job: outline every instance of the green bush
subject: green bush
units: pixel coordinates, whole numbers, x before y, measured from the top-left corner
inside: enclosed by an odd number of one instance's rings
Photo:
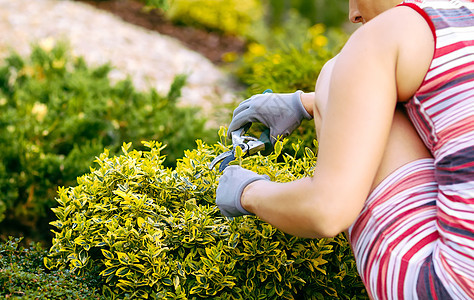
[[[330,27],[335,27],[340,26],[345,22],[347,22],[348,8],[348,0],[267,0],[268,5],[269,23],[273,26],[281,26],[288,17],[289,13],[293,10],[303,17],[312,24],[322,23]]]
[[[349,245],[342,234],[332,239],[306,239],[290,236],[251,215],[232,219],[223,218],[214,203],[216,186],[220,173],[209,169],[209,164],[216,155],[229,149],[225,144],[225,130],[221,129],[220,134],[222,142],[211,146],[197,139],[197,149],[186,152],[175,168],[164,168],[165,158],[161,154],[162,144],[158,142],[143,142],[149,149],[145,151],[130,150],[131,144],[123,144],[123,156],[112,156],[106,151],[97,158],[97,167],[79,178],[77,186],[60,189],[57,199],[59,206],[53,209],[58,219],[51,224],[56,227],[49,258],[44,261],[48,268],[66,268],[81,276],[99,272],[104,282],[103,294],[123,298],[179,299],[324,299],[328,298],[351,299],[365,296],[363,284],[359,279]],[[277,142],[274,153],[267,157],[257,156],[235,160],[247,168],[269,175],[273,181],[285,182],[309,175],[316,161],[313,151],[298,144],[293,145],[294,154],[281,153],[284,143]],[[303,158],[296,160],[297,152],[304,152]]]
[[[93,280],[86,280],[73,274],[69,270],[59,271],[49,271],[45,269],[43,264],[44,258],[47,254],[47,251],[41,248],[40,244],[33,243],[27,248],[20,246],[21,239],[15,239],[11,238],[0,243],[0,297],[10,299],[99,299],[103,298],[100,293],[97,293],[97,288],[92,286]]]
[[[141,2],[145,3],[148,7],[153,8],[167,9],[169,6],[169,1],[167,0],[141,0]],[[97,0],[99,1],[101,0]]]
[[[201,28],[226,34],[238,35],[245,38],[254,36],[255,27],[264,26],[267,31],[271,32],[275,29],[281,29],[287,26],[287,20],[297,15],[300,22],[309,23],[309,26],[320,23],[330,27],[338,27],[347,22],[348,6],[346,0],[299,0],[295,1],[285,0],[249,0],[245,1],[227,0],[175,0],[171,1],[161,0],[141,0],[151,7],[162,9],[168,18],[176,23]],[[289,35],[296,33],[289,31]]]
[[[287,31],[283,31],[280,35],[270,37],[263,35],[258,37],[257,41],[249,44],[246,52],[236,72],[239,79],[249,86],[248,95],[262,92],[267,89],[271,89],[276,92],[293,92],[299,89],[307,92],[314,91],[315,82],[323,65],[338,53],[347,39],[347,35],[336,29],[327,29],[321,23],[308,28],[304,24],[292,25],[298,33],[296,37],[286,38]]]
[[[27,231],[48,232],[45,226],[36,229],[37,224],[46,224],[50,221],[39,221],[54,203],[57,186],[73,184],[77,176],[87,173],[95,157],[107,148],[113,153],[119,150],[123,140],[139,143],[142,139],[159,139],[171,146],[163,151],[168,157],[167,164],[172,167],[178,157],[182,157],[184,150],[194,146],[194,140],[198,138],[207,139],[216,132],[205,127],[206,121],[197,108],[177,107],[181,88],[186,82],[186,76],[177,76],[167,96],[160,95],[154,90],[143,92],[136,91],[129,79],[114,84],[109,81],[108,75],[112,68],[108,65],[88,67],[83,59],[70,56],[67,46],[59,44],[53,48],[35,46],[30,57],[24,58],[16,54],[9,55],[0,67],[0,153],[0,222],[5,215],[8,222],[18,229],[21,224]]]
[[[226,34],[245,36],[250,29],[251,25],[262,17],[263,13],[263,8],[259,0],[254,0],[241,1],[237,0],[177,0],[170,2],[170,7],[166,11],[167,17],[177,23],[219,32]]]

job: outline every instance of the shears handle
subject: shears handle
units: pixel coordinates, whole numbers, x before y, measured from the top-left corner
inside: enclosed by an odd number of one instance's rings
[[[264,143],[265,147],[265,149],[259,152],[263,155],[266,156],[270,154],[273,150],[273,143],[271,142],[270,129],[268,128],[266,128],[261,134],[259,138],[260,141]],[[263,93],[264,94],[268,93],[272,93],[274,92],[270,89],[266,89]]]
[[[273,145],[271,141],[270,133],[270,129],[268,128],[266,128],[261,134],[258,140],[265,144],[265,149],[259,152],[264,156],[270,155],[273,150]]]

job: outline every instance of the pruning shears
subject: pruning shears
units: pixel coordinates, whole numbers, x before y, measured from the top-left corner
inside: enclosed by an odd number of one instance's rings
[[[264,130],[258,139],[254,137],[244,135],[251,125],[251,122],[245,126],[231,133],[233,149],[220,154],[211,162],[210,168],[213,169],[220,161],[219,171],[221,172],[228,166],[231,161],[235,160],[235,152],[238,146],[241,149],[243,154],[242,157],[245,157],[253,155],[259,152],[263,155],[269,155],[273,149],[273,146],[270,139],[269,129]]]
[[[245,157],[253,155],[259,152],[263,155],[269,155],[273,150],[273,145],[270,139],[270,131],[267,127],[266,131],[265,129],[257,140],[255,137],[249,136],[243,136],[251,126],[253,124],[249,123],[243,127],[232,132],[231,134],[233,149],[225,152],[219,155],[211,162],[210,169],[213,169],[217,163],[221,162],[219,169],[220,173],[228,166],[231,161],[235,160],[235,152],[237,147],[241,148],[243,154],[242,157]],[[267,89],[262,93],[272,93],[272,89]]]

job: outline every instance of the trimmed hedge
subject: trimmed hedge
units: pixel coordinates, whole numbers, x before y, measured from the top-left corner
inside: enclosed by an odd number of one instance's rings
[[[97,157],[97,167],[78,179],[77,186],[59,189],[58,207],[53,209],[58,219],[51,224],[57,228],[49,256],[45,261],[47,268],[68,269],[81,276],[99,272],[104,284],[104,294],[124,298],[179,299],[325,299],[330,298],[351,299],[365,295],[364,287],[358,275],[350,248],[343,235],[330,239],[303,239],[288,235],[253,216],[228,219],[222,216],[215,204],[215,190],[220,173],[207,167],[217,154],[230,149],[225,145],[225,130],[220,130],[222,143],[208,145],[198,140],[196,149],[187,151],[175,168],[165,168],[161,142],[144,142],[149,149],[145,151],[130,150],[131,144],[122,145],[123,155],[111,157],[107,151]],[[277,142],[275,152],[268,157],[256,156],[236,159],[245,167],[270,176],[272,180],[283,182],[309,175],[316,161],[313,151],[298,144],[293,144],[294,154],[281,153],[284,143]]]

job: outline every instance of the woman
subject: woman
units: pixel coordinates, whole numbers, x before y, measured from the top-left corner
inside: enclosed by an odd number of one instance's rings
[[[328,64],[318,80],[315,95],[302,93],[299,107],[295,96],[265,96],[270,104],[285,102],[285,108],[273,113],[260,109],[266,101],[261,96],[248,99],[243,108],[237,108],[230,129],[257,120],[284,133],[292,131],[295,122],[282,129],[278,127],[286,120],[300,120],[308,114],[314,114],[320,147],[314,176],[289,183],[275,183],[262,176],[236,166],[227,167],[219,183],[216,201],[224,215],[255,214],[284,231],[303,237],[330,237],[348,229],[360,274],[372,298],[388,299],[417,298],[474,299],[474,142],[474,1],[460,0],[409,0],[400,5],[395,0],[350,0],[350,17],[352,21],[365,23],[350,39],[337,58]],[[405,104],[411,120],[429,152],[425,149],[408,121],[396,107],[400,103]],[[309,103],[314,96],[315,102],[314,112]],[[289,119],[284,112],[292,112]]]

